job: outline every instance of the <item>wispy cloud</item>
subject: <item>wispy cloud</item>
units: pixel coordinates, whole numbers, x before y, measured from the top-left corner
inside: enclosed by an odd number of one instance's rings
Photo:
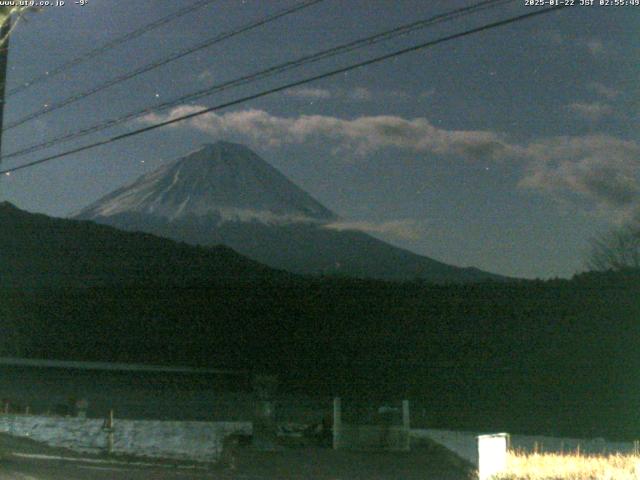
[[[589,103],[583,102],[575,102],[565,106],[568,110],[580,119],[593,122],[597,122],[604,118],[613,114],[614,110],[612,106],[608,104],[599,102],[593,102]]]
[[[314,99],[328,99],[332,97],[332,94],[329,90],[320,88],[297,88],[285,92],[285,95],[292,97]]]
[[[428,89],[421,92],[418,97],[420,99],[424,99],[432,97],[435,93],[435,89],[433,88],[429,89]]]
[[[349,152],[362,155],[388,148],[445,156],[456,160],[516,162],[523,166],[523,174],[518,183],[519,188],[531,190],[563,202],[571,201],[588,211],[622,222],[640,219],[640,145],[636,142],[607,135],[561,136],[545,138],[527,143],[517,143],[496,132],[485,130],[449,130],[433,126],[426,118],[407,118],[385,115],[360,117],[349,119],[320,115],[303,115],[295,117],[279,117],[262,110],[245,110],[222,114],[210,113],[176,125],[186,125],[218,138],[232,137],[261,147],[275,147],[285,144],[301,144],[315,141],[329,146],[335,152]],[[375,224],[368,222],[338,222],[333,228],[354,229],[382,233],[395,232],[408,238],[412,235],[409,222],[403,221]],[[154,123],[194,112],[201,107],[185,106],[175,109],[166,115],[149,115],[143,121]]]
[[[369,221],[340,221],[325,225],[324,228],[340,231],[350,230],[361,231],[366,233],[390,235],[397,238],[409,240],[416,240],[420,238],[422,234],[423,228],[422,224],[412,219],[403,219],[399,220],[387,221],[378,223]]]
[[[425,118],[408,119],[397,116],[363,116],[353,119],[342,119],[337,117],[320,115],[303,115],[296,117],[281,117],[272,115],[265,111],[253,109],[222,114],[210,113],[188,120],[185,124],[216,137],[239,136],[246,140],[261,145],[278,146],[284,144],[298,144],[314,140],[331,141],[341,149],[348,150],[360,155],[390,147],[446,155],[455,155],[471,159],[504,157],[509,147],[498,133],[481,130],[448,130],[435,127]],[[143,121],[153,123],[175,118],[198,110],[203,107],[191,106],[183,106],[174,109],[166,115],[152,114],[144,117]]]
[[[621,91],[613,87],[604,84],[599,82],[591,82],[587,84],[587,88],[592,91],[601,96],[609,100],[613,100],[620,95]]]
[[[555,45],[565,47],[570,46],[587,53],[594,57],[601,57],[606,53],[611,51],[611,46],[607,44],[599,38],[595,37],[591,37],[568,35],[557,30],[542,30],[537,33],[536,37],[541,40]]]
[[[383,90],[374,90],[363,87],[356,87],[342,92],[342,97],[358,102],[385,101],[408,102],[416,97],[401,89]],[[435,90],[431,89],[430,94],[431,95],[435,94]],[[420,93],[418,97],[423,96]]]
[[[349,91],[347,91],[346,96],[351,99],[357,101],[369,101],[373,99],[374,95],[369,89],[362,87],[357,87]]]
[[[314,100],[334,100],[354,102],[390,101],[403,102],[409,101],[415,97],[403,90],[399,89],[395,89],[386,91],[380,90],[374,90],[360,86],[355,88],[345,89],[303,88],[294,89],[284,92],[284,96]],[[431,89],[419,94],[417,98],[425,98],[434,94],[435,90]]]
[[[607,216],[620,223],[640,220],[640,145],[636,142],[603,135],[594,135],[579,137],[557,137],[530,144],[523,152],[531,161],[528,165],[526,175],[520,180],[520,186],[563,198],[567,195],[576,195],[592,204],[596,212]]]
[[[566,42],[567,39],[563,36],[563,34],[556,30],[545,30],[543,31],[539,31],[536,35],[537,39],[544,41],[549,42],[556,45],[560,45]]]
[[[205,69],[196,76],[197,80],[203,83],[209,83],[213,82],[216,78],[216,77],[213,72],[209,69]]]
[[[594,56],[598,56],[603,55],[606,51],[605,45],[603,41],[597,38],[589,38],[585,43],[587,50]]]

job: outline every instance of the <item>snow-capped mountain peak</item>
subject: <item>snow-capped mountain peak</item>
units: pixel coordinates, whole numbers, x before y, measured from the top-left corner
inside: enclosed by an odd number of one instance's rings
[[[247,147],[238,144],[221,141],[213,144],[206,144],[182,158],[164,165],[138,179],[133,183],[117,190],[81,211],[76,217],[90,219],[110,217],[121,214],[145,214],[172,220],[192,216],[200,217],[214,215],[224,221],[258,221],[269,224],[282,224],[300,222],[325,223],[333,221],[338,217],[306,193]]]

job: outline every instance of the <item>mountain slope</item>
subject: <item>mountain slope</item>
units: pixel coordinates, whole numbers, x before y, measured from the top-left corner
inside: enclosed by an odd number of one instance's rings
[[[169,285],[180,285],[193,283],[208,284],[213,280],[230,279],[243,282],[258,278],[288,277],[286,273],[272,270],[240,255],[226,247],[220,246],[208,248],[196,247],[142,233],[123,232],[114,228],[88,222],[60,219],[25,212],[8,203],[0,203],[0,280],[3,287],[45,287],[86,286],[112,284],[147,283]]]
[[[123,213],[137,213],[160,217],[170,220],[192,216],[201,216],[215,213],[223,220],[256,220],[279,223],[292,221],[325,222],[335,220],[336,216],[250,150],[240,145],[226,142],[206,145],[182,159],[169,163],[142,177],[132,184],[115,191],[82,211],[77,217],[82,218],[109,217]]]
[[[398,248],[359,231],[336,231],[325,227],[338,219],[337,215],[323,206],[246,147],[226,142],[220,142],[203,148],[142,177],[133,183],[110,194],[81,211],[75,218],[86,219],[128,230],[143,231],[192,244],[208,245],[223,244],[250,258],[270,266],[302,274],[325,274],[398,280],[421,279],[437,282],[467,282],[503,278],[474,268],[459,268]]]

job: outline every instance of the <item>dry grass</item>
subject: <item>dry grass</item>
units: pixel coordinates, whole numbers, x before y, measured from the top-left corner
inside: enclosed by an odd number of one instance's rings
[[[585,455],[578,453],[555,454],[551,453],[528,453],[511,452],[508,457],[507,462],[508,469],[506,473],[498,476],[495,480],[640,480],[640,455],[623,455],[619,454],[603,455]]]

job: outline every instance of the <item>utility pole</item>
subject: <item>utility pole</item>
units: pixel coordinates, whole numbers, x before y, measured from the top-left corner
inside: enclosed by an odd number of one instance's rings
[[[8,61],[9,53],[9,41],[12,21],[9,7],[2,7],[4,11],[0,11],[1,19],[6,15],[0,29],[0,39],[5,39],[0,46],[0,167],[2,163],[2,135],[4,111]]]
[[[17,15],[16,23],[24,13],[32,11],[39,11],[39,7],[19,6],[0,6],[0,168],[2,165],[2,135],[5,101],[5,96],[7,80],[7,71],[9,56],[9,42],[13,25],[14,27],[12,16]]]

